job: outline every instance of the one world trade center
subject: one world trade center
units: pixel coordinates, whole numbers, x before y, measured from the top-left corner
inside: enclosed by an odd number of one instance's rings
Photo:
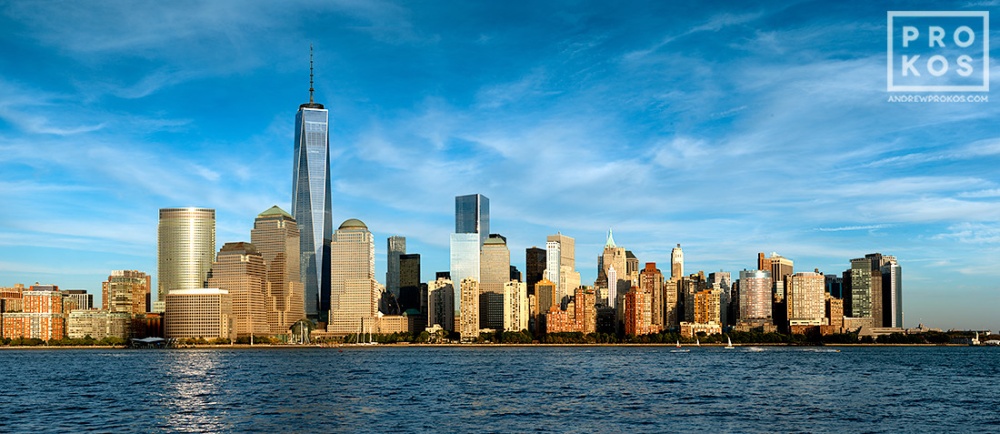
[[[330,306],[330,248],[332,237],[332,219],[328,124],[328,112],[322,104],[314,102],[313,93],[312,53],[310,53],[310,94],[309,103],[301,104],[296,115],[292,199],[291,210],[300,231],[301,275],[304,288],[306,314],[310,319],[324,321]]]

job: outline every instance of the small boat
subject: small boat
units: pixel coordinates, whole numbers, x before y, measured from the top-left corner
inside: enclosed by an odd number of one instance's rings
[[[734,347],[732,344],[730,337],[727,334],[727,346],[723,348],[728,349],[734,349]]]
[[[696,336],[696,346],[700,347],[700,342],[698,338]]]
[[[681,348],[681,343],[680,345],[679,340],[677,340],[676,343],[676,348]]]

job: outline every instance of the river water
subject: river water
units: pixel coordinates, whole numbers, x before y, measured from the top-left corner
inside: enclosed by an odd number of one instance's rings
[[[410,347],[148,350],[0,350],[0,432],[168,432],[185,431],[212,432],[706,432],[1000,432],[1000,348],[940,347],[848,347],[836,352],[829,348],[766,347],[761,351],[701,347],[682,354],[669,347],[476,347]]]

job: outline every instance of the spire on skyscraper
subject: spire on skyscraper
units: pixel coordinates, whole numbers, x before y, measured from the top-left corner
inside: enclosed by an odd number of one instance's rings
[[[313,98],[314,90],[314,84],[313,51],[313,46],[314,45],[310,44],[310,86],[309,90],[310,98],[310,104],[314,103],[314,96]]]
[[[616,246],[613,237],[612,231],[609,227],[609,230],[606,245],[605,247],[615,248]]]

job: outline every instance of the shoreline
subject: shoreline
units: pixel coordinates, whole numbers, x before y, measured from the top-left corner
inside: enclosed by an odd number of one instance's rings
[[[254,345],[244,344],[222,345],[190,345],[168,348],[130,348],[123,346],[48,346],[44,345],[30,346],[0,346],[0,351],[10,350],[167,350],[213,349],[270,350],[303,349],[303,348],[336,350],[351,349],[395,348],[549,348],[640,347],[675,347],[677,344],[659,343],[644,344],[640,343],[612,343],[522,344],[472,343],[474,344],[394,344],[360,345],[351,344],[333,345],[312,344],[298,345],[280,345],[264,344]],[[753,343],[751,344],[734,344],[733,348],[768,347],[809,348],[832,347],[970,347],[966,344],[892,344],[834,343],[818,345],[803,345],[779,343]],[[703,344],[699,346],[693,345],[681,345],[683,349],[708,348],[726,348],[725,344]]]

